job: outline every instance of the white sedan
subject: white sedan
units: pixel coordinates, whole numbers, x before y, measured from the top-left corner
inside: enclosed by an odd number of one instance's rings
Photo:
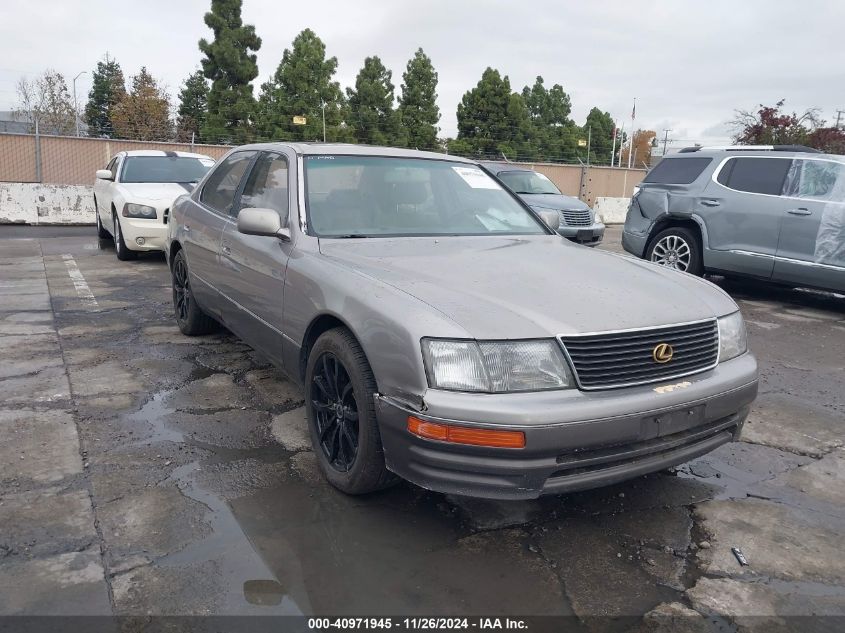
[[[214,163],[214,159],[202,154],[153,150],[123,151],[115,155],[104,169],[97,170],[94,188],[94,200],[98,236],[102,239],[114,237],[116,257],[121,260],[134,259],[140,251],[163,250],[170,209],[176,198],[191,191]]]

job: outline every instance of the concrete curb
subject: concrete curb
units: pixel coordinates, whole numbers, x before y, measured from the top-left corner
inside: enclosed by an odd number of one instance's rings
[[[89,185],[65,185],[30,183],[0,183],[0,224],[54,225],[59,224],[95,224],[95,217],[93,197],[93,187]]]

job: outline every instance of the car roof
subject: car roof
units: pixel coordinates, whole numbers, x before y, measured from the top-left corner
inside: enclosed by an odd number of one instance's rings
[[[210,159],[211,157],[203,154],[179,151],[151,150],[128,150],[121,153],[128,157],[140,156],[147,157],[160,157],[164,156],[175,157],[180,157],[201,158]]]
[[[441,153],[402,148],[340,143],[276,142],[245,145],[238,147],[239,150],[254,149],[258,150],[289,149],[300,155],[306,156],[311,155],[335,155],[376,156],[404,158],[419,158],[451,161],[475,164],[475,161],[461,157]]]
[[[797,156],[802,157],[825,158],[842,162],[845,157],[839,155],[825,154],[815,149],[797,145],[780,145],[768,146],[764,145],[752,146],[737,146],[717,146],[713,147],[699,146],[683,148],[679,152],[668,154],[663,158],[699,158],[706,157],[710,158],[732,156],[771,157],[780,157],[789,158]]]

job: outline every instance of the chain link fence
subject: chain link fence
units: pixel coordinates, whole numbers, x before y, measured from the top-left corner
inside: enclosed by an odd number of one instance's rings
[[[23,134],[0,134],[0,182],[57,184],[62,185],[90,185],[94,183],[96,169],[104,168],[113,155],[121,151],[140,150],[190,151],[207,155],[216,160],[229,150],[231,146],[182,143],[135,141],[84,137]],[[631,197],[633,189],[646,174],[645,170],[608,167],[539,163],[519,163],[546,175],[565,194],[577,197],[592,205],[597,197]]]
[[[73,185],[89,185],[93,183],[96,170],[104,168],[113,155],[121,151],[144,150],[184,151],[205,154],[215,159],[220,158],[231,147],[218,145],[196,145],[188,143],[151,142],[80,137],[21,134],[0,134],[0,182],[14,182]]]

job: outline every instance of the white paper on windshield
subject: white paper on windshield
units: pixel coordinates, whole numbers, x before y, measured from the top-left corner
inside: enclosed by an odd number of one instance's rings
[[[469,186],[475,189],[499,189],[499,185],[479,168],[456,166],[451,167]]]
[[[543,180],[551,182],[549,178],[546,175],[539,172],[535,172],[537,175],[538,176]]]

